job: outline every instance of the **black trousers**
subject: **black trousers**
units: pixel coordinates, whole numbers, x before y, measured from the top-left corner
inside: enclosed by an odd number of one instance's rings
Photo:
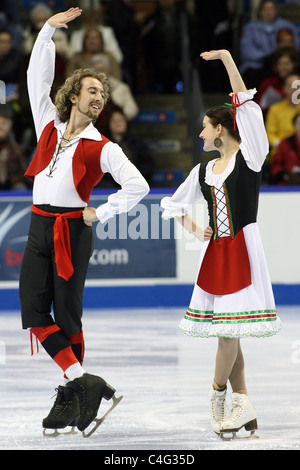
[[[86,225],[82,219],[68,219],[70,234],[70,240],[74,273],[67,282],[58,276],[54,256],[53,228],[55,221],[55,217],[45,217],[32,213],[27,245],[25,250],[20,273],[19,292],[23,328],[47,326],[56,323],[66,335],[80,333],[82,326],[82,312],[83,294],[89,259],[92,253],[93,245],[93,232],[92,227]],[[57,213],[69,212],[81,208],[64,208],[45,205],[40,205],[36,206],[48,212]]]

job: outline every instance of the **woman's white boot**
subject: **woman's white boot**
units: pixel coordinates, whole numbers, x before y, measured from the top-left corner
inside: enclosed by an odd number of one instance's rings
[[[213,429],[215,433],[219,434],[221,427],[226,416],[226,396],[227,388],[221,391],[215,390],[212,386],[209,393],[210,411],[210,418]]]
[[[231,399],[232,403],[232,409],[227,419],[223,420],[222,424],[220,428],[220,433],[223,438],[223,433],[232,433],[232,436],[235,437],[237,432],[244,427],[246,431],[251,431],[250,436],[253,436],[254,431],[257,429],[257,417],[255,409],[250,400],[246,394],[232,393]]]

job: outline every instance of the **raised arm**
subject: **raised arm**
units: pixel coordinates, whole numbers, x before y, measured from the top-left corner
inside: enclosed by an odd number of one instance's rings
[[[248,91],[236,65],[229,51],[225,50],[216,50],[218,51],[202,52],[201,57],[205,60],[213,60],[220,59],[226,68],[234,96],[234,105],[236,109],[236,121],[241,140],[240,147],[244,158],[249,168],[255,171],[260,171],[266,157],[269,151],[269,144],[264,124],[262,112],[260,108],[252,99],[255,91],[251,90]]]
[[[27,83],[30,102],[37,138],[38,140],[44,127],[55,117],[56,109],[50,97],[51,88],[54,79],[55,63],[55,45],[52,39],[56,27],[67,27],[67,23],[81,14],[81,10],[77,8],[73,8],[65,12],[51,16],[41,30],[35,42],[31,55],[27,73]]]
[[[229,51],[221,49],[223,50],[217,50],[206,52],[201,53],[200,55],[203,59],[208,61],[210,60],[214,60],[218,59],[222,61],[226,69],[231,85],[233,93],[247,92],[247,89],[238,69]]]

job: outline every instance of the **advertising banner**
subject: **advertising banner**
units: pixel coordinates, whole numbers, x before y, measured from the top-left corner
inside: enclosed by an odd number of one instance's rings
[[[176,278],[176,256],[173,221],[166,221],[161,218],[161,210],[159,205],[161,196],[153,195],[144,199],[128,213],[118,215],[110,219],[104,224],[100,223],[93,223],[94,237],[94,249],[90,260],[87,279],[135,279],[158,278]],[[0,281],[15,281],[19,279],[20,268],[26,244],[31,215],[31,197],[5,197],[0,199]],[[107,201],[107,195],[92,195],[89,206],[96,207]]]

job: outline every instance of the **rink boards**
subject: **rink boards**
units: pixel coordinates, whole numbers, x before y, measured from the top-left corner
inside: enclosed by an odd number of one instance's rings
[[[157,189],[150,190],[149,195],[127,214],[114,217],[105,224],[97,223],[93,225],[94,235],[94,247],[89,266],[84,301],[84,308],[112,308],[175,307],[187,305],[192,291],[194,280],[197,274],[199,254],[202,244],[172,220],[164,221],[161,216],[160,200],[164,197],[172,194],[175,189]],[[277,304],[292,305],[300,303],[300,254],[299,250],[300,228],[300,187],[278,188],[263,187],[261,191],[258,221]],[[30,223],[31,211],[31,192],[11,192],[2,192],[0,199],[0,310],[19,309],[18,290],[18,278]],[[190,209],[191,216],[203,227],[208,224],[206,203],[202,200]],[[106,202],[110,191],[95,190],[90,201],[90,206],[96,207]]]

